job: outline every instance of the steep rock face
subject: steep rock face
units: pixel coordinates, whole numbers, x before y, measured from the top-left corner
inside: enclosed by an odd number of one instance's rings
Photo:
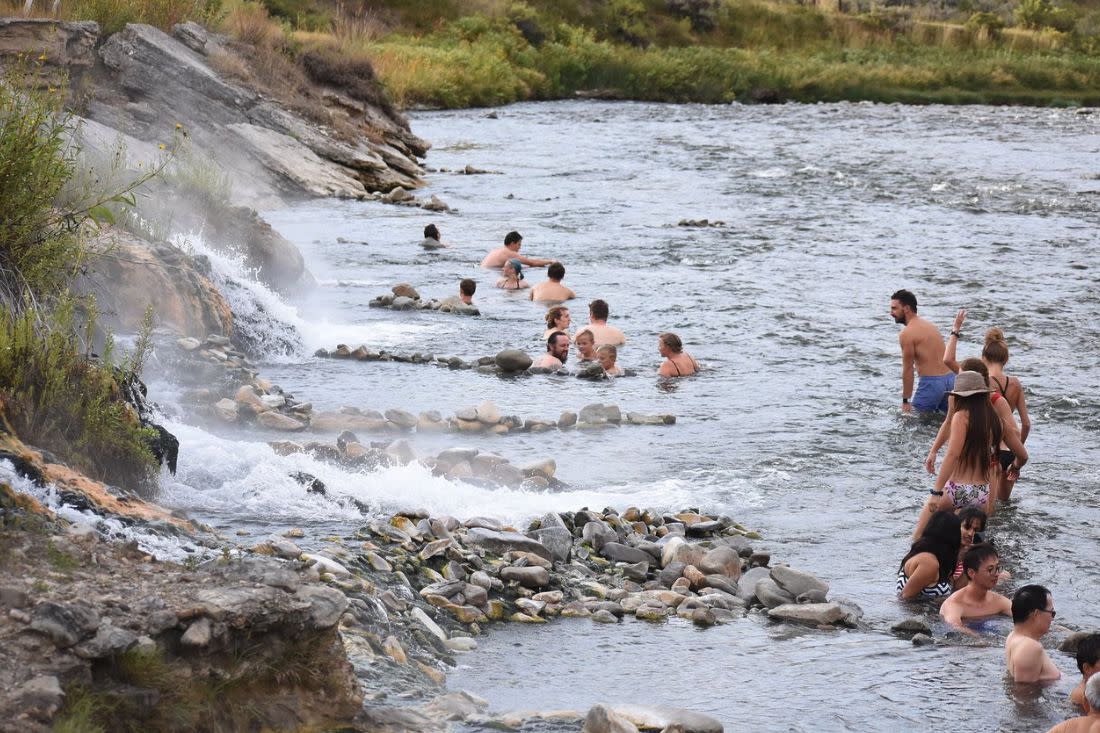
[[[91,117],[107,124],[120,120],[127,133],[145,140],[169,140],[180,123],[200,146],[233,172],[241,192],[258,201],[274,195],[289,196],[300,195],[358,197],[369,191],[398,186],[417,187],[421,170],[414,157],[428,147],[382,111],[351,100],[339,107],[360,133],[354,141],[345,140],[332,131],[278,105],[242,83],[225,78],[211,66],[208,54],[226,48],[226,41],[210,35],[194,23],[177,27],[176,33],[185,43],[150,26],[134,23],[105,41],[98,52],[103,62],[94,100],[89,106]]]
[[[0,59],[31,53],[36,57],[44,54],[46,61],[39,66],[47,72],[44,81],[59,84],[64,76],[68,76],[74,87],[78,86],[85,74],[92,70],[96,62],[95,45],[99,37],[99,28],[96,22],[62,22],[46,19],[9,18],[0,18]]]
[[[123,230],[111,228],[101,233],[92,248],[102,251],[102,255],[93,260],[87,273],[81,279],[79,285],[83,291],[94,293],[105,324],[117,331],[130,333],[138,331],[147,306],[153,306],[157,326],[165,327],[181,337],[196,333],[231,336],[233,317],[228,304],[208,277],[209,265],[171,246],[147,242]]]

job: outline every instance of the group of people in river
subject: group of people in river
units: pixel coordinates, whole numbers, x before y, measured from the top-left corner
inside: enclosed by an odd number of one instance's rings
[[[570,310],[563,302],[576,298],[576,292],[563,284],[566,272],[564,265],[557,260],[532,257],[520,253],[523,238],[516,230],[505,235],[503,246],[491,250],[480,263],[481,268],[500,269],[501,277],[496,283],[497,288],[516,291],[528,290],[528,300],[549,306],[544,316],[546,327],[542,337],[546,351],[534,360],[533,367],[561,370],[568,361],[570,349],[575,348],[580,366],[598,363],[609,377],[623,375],[623,370],[618,364],[619,349],[626,344],[627,338],[620,329],[609,324],[610,308],[604,299],[594,299],[588,305],[589,323],[572,334]],[[673,378],[693,375],[701,369],[699,363],[684,350],[682,341],[676,333],[666,332],[658,336],[658,352],[664,359],[658,370],[659,376]],[[448,247],[442,242],[439,228],[430,223],[424,230],[423,248],[433,250]],[[450,299],[471,306],[477,282],[469,278],[461,280],[459,294]],[[525,268],[547,268],[547,280],[532,287],[526,280]]]
[[[993,589],[1010,577],[1001,568],[999,552],[984,534],[998,503],[1008,501],[1029,455],[1025,443],[1031,429],[1025,394],[1019,379],[1004,372],[1010,356],[1003,332],[995,327],[987,330],[980,356],[956,360],[967,311],[959,310],[947,341],[933,323],[918,315],[917,297],[909,290],[899,290],[891,296],[890,315],[904,327],[899,336],[902,358],[901,411],[944,417],[923,466],[936,479],[917,519],[911,547],[897,570],[896,589],[903,599],[941,599],[940,614],[949,625],[967,634],[976,635],[972,625],[987,617],[1011,616],[1014,625],[1004,644],[1007,672],[1018,684],[1059,680],[1061,673],[1040,643],[1056,616],[1052,593],[1042,585],[1030,584],[1019,587],[1010,599]],[[1077,660],[1083,679],[1070,697],[1085,709],[1086,717],[1064,723],[1056,730],[1087,730],[1100,720],[1100,695],[1100,675],[1092,677],[1100,662],[1100,634],[1090,634],[1078,645]],[[936,459],[946,443],[946,451],[937,471]]]

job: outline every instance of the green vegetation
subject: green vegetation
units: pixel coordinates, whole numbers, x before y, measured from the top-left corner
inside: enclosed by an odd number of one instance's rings
[[[46,549],[46,558],[51,567],[56,571],[65,574],[69,574],[74,570],[80,566],[79,560],[74,556],[58,548],[53,542],[48,542]]]
[[[112,339],[107,334],[98,359],[90,353],[96,335],[95,304],[69,295],[66,287],[91,255],[84,241],[100,222],[113,220],[115,208],[133,204],[132,188],[113,193],[75,190],[72,186],[80,153],[68,139],[69,118],[59,107],[52,89],[36,86],[32,69],[18,67],[0,81],[0,199],[6,203],[0,209],[0,298],[5,306],[0,312],[0,416],[24,442],[52,451],[68,464],[97,478],[132,484],[144,482],[157,464],[149,447],[156,433],[144,428],[123,394],[139,373],[149,341],[144,338],[135,352],[115,363]]]

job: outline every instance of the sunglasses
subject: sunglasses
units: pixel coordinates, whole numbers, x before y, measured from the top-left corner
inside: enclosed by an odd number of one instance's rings
[[[1048,610],[1049,609],[1037,609],[1037,611],[1050,614],[1052,619],[1056,617],[1056,611],[1052,609]]]

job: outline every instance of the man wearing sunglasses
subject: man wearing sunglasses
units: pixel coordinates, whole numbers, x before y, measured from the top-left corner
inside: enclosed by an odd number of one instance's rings
[[[991,544],[978,544],[970,548],[963,556],[963,570],[968,580],[967,586],[953,593],[942,605],[940,611],[945,621],[960,631],[972,635],[977,635],[975,631],[963,624],[964,619],[986,617],[997,615],[1010,615],[1012,611],[1012,602],[1006,597],[991,590],[999,580],[1000,567],[998,554]]]
[[[1014,628],[1006,640],[1006,662],[1009,673],[1017,683],[1030,683],[1052,681],[1060,678],[1061,674],[1047,654],[1040,641],[1041,637],[1048,632],[1056,615],[1051,594],[1045,587],[1038,585],[1026,585],[1017,590],[1013,597],[1011,605]]]

